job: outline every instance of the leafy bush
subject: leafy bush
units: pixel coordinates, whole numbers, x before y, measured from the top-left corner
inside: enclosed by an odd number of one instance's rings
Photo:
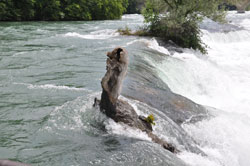
[[[146,23],[148,23],[147,30],[151,35],[160,37],[167,41],[170,40],[183,47],[197,49],[201,51],[202,53],[206,53],[206,46],[202,43],[201,36],[201,32],[199,27],[199,23],[206,17],[214,20],[224,22],[225,14],[224,10],[219,10],[218,6],[223,0],[170,0],[147,0],[146,7],[143,12]]]

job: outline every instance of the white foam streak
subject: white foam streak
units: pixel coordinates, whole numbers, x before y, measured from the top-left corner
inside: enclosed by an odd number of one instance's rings
[[[147,132],[142,132],[141,130],[130,127],[124,124],[117,123],[115,122],[111,119],[110,119],[106,122],[106,126],[105,126],[108,132],[115,134],[124,136],[134,138],[140,139],[141,140],[152,141],[152,139],[148,137],[149,136],[145,133]]]
[[[127,43],[127,46],[131,45],[137,42],[141,42],[145,44],[147,47],[152,49],[158,52],[168,55],[170,55],[170,54],[167,48],[160,46],[156,39],[154,38],[150,39],[152,40],[144,39],[138,39]]]
[[[123,15],[122,18],[123,20],[128,19],[132,20],[136,19],[137,20],[144,21],[144,17],[142,15],[138,14],[125,14],[127,15]]]
[[[208,44],[209,43],[242,43],[242,42],[245,43],[246,41],[250,41],[250,31],[246,30],[232,31],[225,33],[221,33],[217,32],[211,33],[205,30],[203,30],[203,41]]]
[[[157,51],[167,55],[170,55],[169,51],[165,48],[159,45],[160,44],[156,41],[157,40],[153,38],[149,43],[148,46],[150,48]]]
[[[51,84],[47,84],[43,85],[29,85],[28,88],[33,89],[51,89],[66,90],[81,91],[85,91],[85,89],[83,88],[79,88],[64,86],[58,86]]]
[[[83,35],[75,32],[70,32],[65,34],[64,36],[67,37],[74,37],[86,39],[91,39],[93,40],[98,39],[102,40],[107,39],[114,37],[119,36],[119,33],[115,30],[109,29],[105,29],[107,30],[100,30],[89,33],[91,34],[87,34]]]
[[[79,88],[73,87],[63,86],[51,84],[40,85],[36,85],[24,83],[15,83],[13,84],[19,85],[23,85],[27,86],[28,89],[39,89],[50,90],[48,89],[63,90],[78,91],[90,91],[84,88]]]

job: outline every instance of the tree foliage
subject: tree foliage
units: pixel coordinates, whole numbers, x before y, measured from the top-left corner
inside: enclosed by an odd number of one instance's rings
[[[17,1],[9,0],[1,0],[0,3],[0,20],[21,20],[25,18],[29,19],[33,17],[34,17],[34,0],[21,0]],[[16,10],[11,10],[11,9],[15,9]]]
[[[126,0],[93,0],[89,2],[89,4],[93,18],[94,20],[111,19],[119,19],[121,16],[126,10],[128,3],[128,1]]]
[[[38,0],[40,1],[36,1],[35,6],[35,11],[36,11],[35,15],[35,19],[38,20],[59,20],[60,18],[60,1],[58,0]]]
[[[92,18],[89,7],[88,6],[88,1],[86,0],[61,0],[61,15],[62,19],[67,20],[91,20]]]
[[[128,0],[68,0],[0,0],[0,21],[16,21],[39,20],[53,20],[51,21],[58,20],[94,20],[115,19],[119,19],[126,10],[128,4]]]
[[[128,4],[127,11],[126,13],[128,14],[141,13],[141,9],[142,9],[146,0],[128,0]]]
[[[147,0],[146,7],[143,12],[144,17],[146,22],[149,23],[147,30],[153,35],[161,37],[166,40],[172,40],[177,44],[184,47],[196,49],[200,50],[204,54],[206,51],[205,47],[201,40],[201,32],[199,28],[199,23],[205,18],[209,18],[213,20],[223,22],[225,17],[225,12],[223,9],[219,10],[218,5],[225,1],[223,0]]]

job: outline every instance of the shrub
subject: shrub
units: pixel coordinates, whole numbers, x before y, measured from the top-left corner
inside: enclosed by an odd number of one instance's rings
[[[160,37],[167,41],[170,40],[183,47],[197,49],[201,51],[202,53],[206,53],[206,45],[202,42],[201,37],[201,32],[199,27],[199,23],[206,17],[214,20],[224,22],[225,14],[224,10],[219,10],[218,6],[223,0],[170,0],[147,0],[145,9],[143,11],[144,18],[146,23],[148,23],[146,30],[154,36]]]

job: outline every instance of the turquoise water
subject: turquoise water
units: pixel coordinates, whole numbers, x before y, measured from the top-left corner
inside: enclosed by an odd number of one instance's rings
[[[249,93],[249,63],[249,39],[250,35],[249,24],[250,12],[239,16],[229,12],[228,17],[232,25],[220,26],[207,19],[202,25],[203,39],[209,46],[207,55],[202,55],[198,52],[188,49],[182,49],[183,53],[174,52],[169,48],[162,48],[154,38],[147,38],[127,36],[121,36],[115,31],[119,28],[127,26],[134,30],[143,24],[143,18],[139,15],[126,15],[120,20],[111,21],[77,22],[0,22],[0,159],[6,159],[28,163],[32,165],[52,166],[113,165],[157,165],[180,166],[184,165],[201,166],[248,166],[250,162],[248,155],[250,151],[249,147]],[[100,98],[101,90],[100,82],[105,73],[106,52],[113,50],[117,46],[125,47],[129,53],[130,61],[128,75],[124,83],[122,98],[130,103],[140,115],[154,114],[156,118],[155,134],[176,146],[182,152],[176,155],[170,153],[151,141],[146,134],[122,124],[117,124],[103,115],[98,109],[92,107],[95,96]],[[200,104],[208,106],[210,117],[200,121],[192,122],[193,115],[189,111],[184,109],[182,114],[176,114],[166,103],[173,101],[181,108],[186,106],[177,104],[184,98],[172,94],[170,89],[176,93],[186,97]],[[196,110],[199,106],[188,100],[184,100],[190,109]],[[180,124],[175,121],[177,115],[184,119],[184,123]],[[199,154],[201,149],[206,155]]]
[[[168,162],[169,156],[164,155],[165,151],[159,152],[159,147],[151,142],[143,132],[141,137],[137,138],[138,132],[131,130],[132,136],[118,133],[123,130],[116,129],[119,125],[114,124],[96,109],[92,108],[94,97],[100,96],[101,89],[100,81],[105,72],[106,52],[111,50],[117,46],[126,46],[132,59],[134,55],[141,55],[146,51],[150,51],[142,44],[136,44],[129,43],[138,39],[137,37],[128,37],[120,36],[115,32],[119,28],[128,25],[134,29],[143,23],[142,16],[126,16],[123,20],[87,22],[42,22],[0,23],[0,30],[0,81],[0,158],[24,162],[34,165],[125,165],[156,165]],[[131,65],[129,70],[133,70],[136,66]]]

